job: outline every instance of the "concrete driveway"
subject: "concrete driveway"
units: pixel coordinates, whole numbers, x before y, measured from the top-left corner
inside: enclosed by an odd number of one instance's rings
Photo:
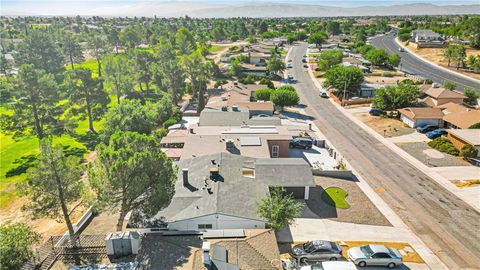
[[[306,161],[313,167],[317,167],[323,170],[335,170],[335,168],[338,164],[328,153],[327,149],[318,147],[314,146],[310,149],[303,149],[293,148],[289,149],[288,157],[302,158]]]
[[[402,143],[421,142],[428,142],[431,140],[424,134],[420,133],[416,131],[413,132],[413,133],[400,136],[392,137],[386,139],[394,143]]]

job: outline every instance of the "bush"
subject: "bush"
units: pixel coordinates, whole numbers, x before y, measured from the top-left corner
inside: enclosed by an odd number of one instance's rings
[[[265,77],[263,77],[259,82],[260,84],[264,84],[267,85],[268,88],[273,89],[275,88],[273,82],[269,79]]]
[[[299,103],[299,97],[298,95],[295,91],[287,90],[283,90],[277,89],[277,90],[271,92],[271,100],[275,105],[279,106],[283,109],[284,106],[293,106]]]
[[[465,158],[473,158],[477,157],[478,153],[478,150],[472,146],[470,145],[464,145],[460,151],[460,155],[464,157]]]
[[[172,117],[173,118],[170,118],[163,123],[163,127],[166,129],[170,126],[175,124],[179,121],[178,120]]]
[[[260,89],[254,92],[255,99],[257,100],[261,100],[266,101],[270,100],[272,89]]]
[[[277,90],[285,90],[292,91],[296,91],[294,87],[291,85],[283,85],[279,87],[278,86]]]
[[[448,139],[439,137],[433,140],[428,143],[429,146],[441,152],[443,152],[454,156],[458,156],[459,155],[459,151],[454,146]]]
[[[477,123],[472,125],[468,128],[471,129],[480,129],[480,123]]]

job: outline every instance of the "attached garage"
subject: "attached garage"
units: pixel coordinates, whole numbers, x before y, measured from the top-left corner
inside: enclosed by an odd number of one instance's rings
[[[432,125],[436,125],[443,128],[443,118],[444,114],[440,108],[418,107],[414,107],[412,108],[407,108],[399,109],[400,116],[400,120],[410,127],[414,128],[419,126]]]

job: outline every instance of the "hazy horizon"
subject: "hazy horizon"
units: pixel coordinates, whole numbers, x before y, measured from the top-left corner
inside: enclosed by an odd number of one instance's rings
[[[218,0],[131,0],[122,0],[118,1],[112,0],[81,0],[77,1],[63,0],[50,0],[46,1],[38,0],[1,0],[0,15],[20,15],[67,16],[78,15],[91,16],[95,15],[104,16],[151,16],[155,15],[167,17],[173,17],[187,15],[202,17],[204,16],[209,17],[210,11],[214,11],[212,17],[215,17],[215,11],[221,9],[230,10],[236,7],[252,5],[266,6],[273,5],[282,5],[303,6],[307,5],[346,9],[361,8],[368,8],[391,7],[408,5],[413,4],[431,4],[439,7],[448,6],[479,5],[480,1],[466,0],[442,0],[438,1],[428,0],[406,0],[402,1],[396,0],[351,0],[339,2],[326,0],[324,1],[302,0],[261,0],[257,1],[241,0],[236,1]],[[342,14],[332,15],[335,16],[341,16]],[[479,13],[480,11],[472,12],[473,13]],[[399,9],[398,13],[403,13]]]

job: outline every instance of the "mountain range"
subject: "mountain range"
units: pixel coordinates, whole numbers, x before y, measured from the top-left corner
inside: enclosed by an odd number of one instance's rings
[[[96,6],[93,1],[89,7],[83,6],[76,8],[71,3],[47,2],[32,7],[22,6],[4,6],[0,15],[42,15],[46,16],[53,15],[62,15],[71,16],[75,15],[92,16],[143,16],[174,17],[185,16],[206,18],[213,17],[221,18],[234,17],[326,17],[349,16],[383,16],[406,15],[447,15],[470,14],[480,14],[480,4],[462,5],[446,5],[424,4],[419,3],[413,4],[349,7],[339,7],[311,4],[275,3],[262,2],[258,3],[240,3],[234,4],[226,3],[174,1],[168,2],[155,2],[121,3],[109,2]],[[62,4],[68,5],[65,10],[61,8]],[[50,9],[49,4],[56,4]]]

